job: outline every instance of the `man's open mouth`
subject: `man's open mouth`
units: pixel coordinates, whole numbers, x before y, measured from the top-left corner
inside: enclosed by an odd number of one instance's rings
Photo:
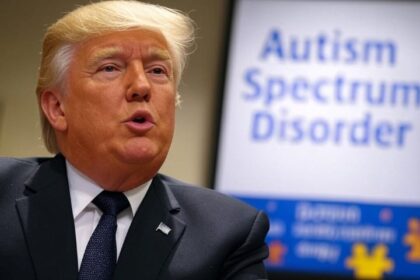
[[[144,117],[136,117],[131,121],[138,123],[142,123],[146,122],[146,118]]]

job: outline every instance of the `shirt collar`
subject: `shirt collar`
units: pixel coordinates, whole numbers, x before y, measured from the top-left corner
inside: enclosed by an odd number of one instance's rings
[[[79,214],[85,209],[89,206],[91,202],[103,189],[98,185],[91,179],[82,173],[78,170],[66,160],[67,174],[68,179],[71,202],[73,213],[73,217],[75,220]],[[138,208],[143,200],[151,184],[152,180],[150,180],[145,183],[139,186],[125,192],[124,193],[128,199],[133,216],[136,212]]]

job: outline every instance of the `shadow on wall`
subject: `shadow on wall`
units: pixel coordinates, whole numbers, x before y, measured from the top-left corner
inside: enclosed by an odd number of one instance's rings
[[[2,100],[0,98],[0,138],[1,140],[2,132],[3,116],[4,112],[3,107],[4,109],[4,104]]]

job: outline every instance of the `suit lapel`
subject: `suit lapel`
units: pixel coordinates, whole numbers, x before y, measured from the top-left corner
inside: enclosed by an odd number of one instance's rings
[[[169,188],[157,176],[154,180],[136,214],[134,218],[124,243],[117,265],[114,280],[139,279],[146,280],[157,279],[160,271],[164,265],[174,246],[178,241],[184,231],[185,225],[183,221],[178,217],[179,207]],[[161,222],[168,226],[171,230],[167,235],[164,231],[156,230]]]
[[[37,279],[61,279],[72,280],[77,279],[77,259],[75,233],[69,193],[64,158],[60,155],[49,161],[42,163],[39,168],[26,184],[25,196],[17,200],[16,203],[29,250],[32,258],[37,277]]]

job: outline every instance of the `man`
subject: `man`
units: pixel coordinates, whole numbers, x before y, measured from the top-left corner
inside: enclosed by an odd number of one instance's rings
[[[173,136],[175,109],[178,98],[177,89],[185,62],[187,49],[193,39],[193,24],[189,18],[177,11],[153,5],[128,1],[107,1],[81,7],[66,15],[50,27],[45,35],[37,91],[45,143],[48,150],[57,155],[51,159],[0,159],[0,279],[40,280],[49,279],[231,279],[265,279],[264,260],[268,253],[264,240],[268,227],[268,220],[264,214],[242,203],[210,190],[192,187],[157,173],[166,157]]]

